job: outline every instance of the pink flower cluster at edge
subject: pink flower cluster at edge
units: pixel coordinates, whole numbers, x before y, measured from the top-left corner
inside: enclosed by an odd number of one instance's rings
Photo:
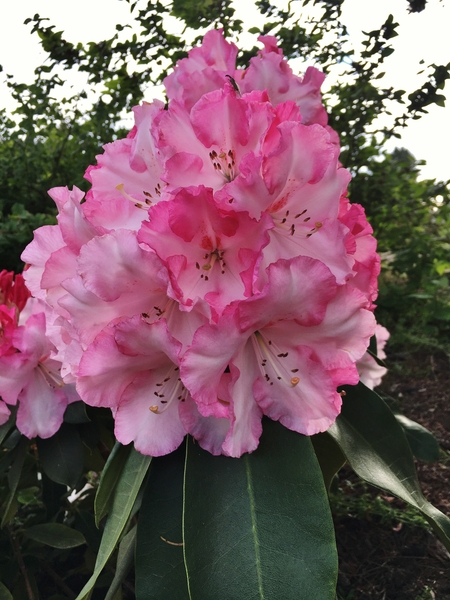
[[[16,424],[21,433],[30,438],[37,436],[44,438],[50,437],[60,428],[65,410],[69,402],[79,400],[74,384],[65,385],[59,373],[61,364],[51,356],[56,352],[56,348],[50,340],[45,312],[47,308],[43,302],[30,297],[30,293],[26,287],[22,275],[2,270],[0,274],[0,398],[0,426],[8,420],[10,413],[9,405],[19,404],[16,419]]]
[[[336,387],[359,381],[356,362],[363,356],[376,327],[373,312],[379,266],[375,240],[361,206],[350,204],[345,194],[351,175],[339,164],[339,137],[329,126],[319,90],[325,75],[309,67],[303,78],[295,77],[272,36],[259,38],[264,45],[245,70],[236,69],[237,47],[214,30],[176,66],[165,82],[170,105],[155,101],[134,108],[135,126],[127,137],[108,144],[85,174],[92,186],[86,196],[78,189],[54,188],[49,192],[58,207],[58,225],[39,228],[22,257],[30,265],[24,276],[32,295],[46,303],[63,380],[75,384],[80,397],[89,405],[109,407],[114,415],[116,438],[123,444],[133,443],[138,451],[159,457],[176,449],[188,432],[209,452],[237,457],[257,448],[263,414],[300,433],[310,435],[327,430],[339,413],[342,399]]]
[[[381,384],[382,379],[388,369],[379,364],[372,355],[367,352],[356,363],[361,382],[371,389],[373,389]],[[379,324],[376,325],[375,333],[377,345],[377,357],[382,360],[386,358],[386,354],[384,350],[386,344],[390,336],[389,332],[386,328]]]

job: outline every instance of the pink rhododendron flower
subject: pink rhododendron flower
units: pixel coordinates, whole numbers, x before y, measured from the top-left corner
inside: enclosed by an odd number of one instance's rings
[[[21,275],[15,275],[2,270],[0,274],[0,297],[4,303],[0,307],[0,395],[2,399],[0,403],[0,424],[6,421],[10,412],[7,406],[19,404],[16,420],[17,429],[30,438],[37,436],[48,438],[60,428],[67,403],[79,399],[73,386],[64,386],[59,372],[61,364],[51,356],[56,349],[47,337],[45,308],[38,299],[30,298]]]
[[[383,377],[387,373],[387,368],[379,365],[373,356],[366,352],[357,362],[356,364],[361,382],[371,389],[373,389],[379,385],[380,385]],[[386,328],[379,324],[376,325],[375,333],[377,345],[377,357],[382,360],[386,358],[386,354],[384,351],[385,346],[390,336],[389,332]]]
[[[166,109],[160,101],[134,108],[135,125],[127,138],[107,144],[85,175],[92,185],[85,198],[79,189],[57,188],[49,191],[58,208],[58,225],[40,228],[22,256],[30,265],[24,276],[34,295],[46,304],[45,319],[52,360],[61,361],[61,375],[66,383],[75,382],[81,398],[90,405],[110,408],[115,420],[115,435],[124,444],[132,442],[140,452],[157,456],[173,451],[188,432],[212,453],[238,456],[256,449],[261,432],[263,414],[306,436],[328,429],[340,412],[341,398],[337,386],[358,383],[357,361],[363,357],[375,328],[373,313],[379,265],[375,242],[361,206],[351,205],[345,195],[351,175],[339,164],[339,139],[329,125],[319,92],[324,75],[310,66],[302,79],[293,74],[273,36],[260,37],[264,47],[245,69],[236,69],[237,48],[215,30],[207,33],[201,46],[192,50],[165,80],[169,103]],[[3,318],[6,329],[9,317],[7,310]]]

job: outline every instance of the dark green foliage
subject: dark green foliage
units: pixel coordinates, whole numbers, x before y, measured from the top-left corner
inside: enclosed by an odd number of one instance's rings
[[[369,161],[365,169],[360,171],[353,180],[350,187],[351,200],[364,206],[378,241],[378,249],[384,260],[380,283],[380,294],[377,303],[379,320],[393,332],[398,333],[397,340],[405,339],[405,335],[426,341],[427,338],[441,339],[441,343],[445,345],[450,328],[450,291],[448,275],[450,271],[450,190],[448,184],[431,180],[418,180],[418,162],[406,149],[398,149],[390,154],[386,153]]]

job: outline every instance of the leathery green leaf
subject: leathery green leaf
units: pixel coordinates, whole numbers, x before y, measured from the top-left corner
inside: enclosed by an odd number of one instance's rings
[[[94,586],[97,579],[118,543],[130,516],[143,480],[146,474],[151,461],[151,457],[142,455],[132,448],[128,456],[120,477],[117,483],[111,508],[105,526],[93,574],[77,597],[77,600],[81,600],[87,596]]]
[[[36,525],[25,530],[25,537],[49,546],[60,549],[68,549],[76,547],[86,543],[86,541],[82,533],[67,526],[59,523],[44,523],[42,524]]]
[[[13,597],[9,590],[0,582],[0,600],[13,600]]]
[[[400,424],[404,431],[412,452],[415,457],[426,462],[434,462],[439,460],[440,450],[439,443],[433,434],[420,424],[406,417],[405,415],[394,413],[397,420]]]
[[[137,527],[135,525],[123,538],[119,546],[115,574],[112,582],[105,597],[105,600],[113,600],[121,590],[121,585],[128,573],[133,563],[135,548]]]
[[[76,426],[65,423],[63,423],[61,427],[52,437],[44,439],[37,438],[36,442],[38,449],[40,461],[46,475],[53,481],[74,488],[81,477],[83,471],[84,451],[83,446],[78,432]]]
[[[131,445],[124,446],[117,441],[108,458],[101,475],[100,482],[96,495],[94,503],[95,522],[98,527],[101,520],[109,511],[111,507],[115,489],[130,451]]]
[[[339,447],[330,435],[326,432],[311,436],[311,439],[322,473],[327,490],[329,492],[335,476],[345,463],[346,460]]]
[[[402,428],[395,416],[386,404],[376,393],[360,383],[356,386],[345,386],[345,395],[342,411],[335,423],[328,431],[340,447],[354,471],[364,480],[373,485],[387,491],[420,510],[429,521],[444,544],[450,549],[450,520],[424,498],[416,474],[412,453]]]
[[[288,430],[276,422],[265,421],[263,434],[257,451],[237,459],[221,456],[215,457],[204,451],[191,441],[188,443],[185,467],[183,528],[185,562],[190,598],[194,600],[280,600],[334,600],[337,574],[337,557],[332,520],[326,490],[319,465],[310,438]]]
[[[166,456],[153,459],[141,507],[138,524],[135,567],[136,579],[136,600],[189,600],[183,556],[182,535],[183,481],[185,454],[185,443],[178,450]]]
[[[17,509],[16,498],[16,494],[20,480],[23,465],[28,451],[29,441],[25,436],[22,436],[16,449],[14,449],[15,457],[8,474],[9,494],[7,498],[3,512],[1,523],[1,527],[10,522],[14,516]]]

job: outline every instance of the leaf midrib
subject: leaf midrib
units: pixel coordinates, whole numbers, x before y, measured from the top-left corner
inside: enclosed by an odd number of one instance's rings
[[[255,564],[258,583],[258,587],[261,600],[265,600],[263,587],[260,552],[260,547],[256,515],[254,494],[253,489],[251,468],[247,453],[244,458],[246,470],[247,484],[247,489],[249,498],[252,527],[253,540],[255,551]]]

